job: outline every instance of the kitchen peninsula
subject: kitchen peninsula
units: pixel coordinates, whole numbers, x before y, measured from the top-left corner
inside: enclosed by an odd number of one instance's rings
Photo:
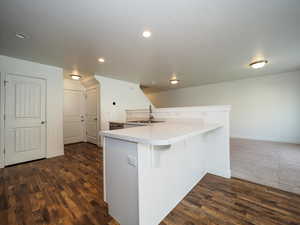
[[[189,107],[154,109],[153,114],[154,118],[165,122],[157,123],[124,129],[109,131],[104,131],[100,133],[104,138],[104,198],[108,205],[110,215],[122,225],[157,225],[184,197],[202,178],[206,173],[210,173],[228,178],[230,177],[229,145],[229,118],[230,106],[208,106],[204,107]],[[127,112],[127,121],[147,118],[147,110],[131,110]]]

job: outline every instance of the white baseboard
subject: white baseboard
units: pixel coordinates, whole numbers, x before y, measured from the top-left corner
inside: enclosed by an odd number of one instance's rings
[[[219,176],[226,178],[231,178],[231,170],[226,170],[228,171],[210,171],[206,172],[214,175]]]
[[[288,139],[282,139],[266,138],[255,137],[247,136],[237,136],[235,135],[230,137],[230,138],[243,139],[245,139],[259,141],[265,141],[281,143],[294,144],[300,144],[300,140]]]
[[[59,156],[63,156],[64,154],[64,152],[54,152],[46,155],[48,156],[45,158],[51,158]]]

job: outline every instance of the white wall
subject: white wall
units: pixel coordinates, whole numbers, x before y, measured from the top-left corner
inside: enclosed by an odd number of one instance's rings
[[[52,157],[64,154],[63,145],[63,72],[61,68],[45,65],[3,56],[0,55],[0,67],[1,79],[3,81],[5,73],[21,74],[34,77],[42,78],[46,80],[47,88],[46,110],[47,126],[47,158]],[[3,133],[1,129],[0,158],[0,167],[4,165],[3,142]],[[3,104],[4,97],[3,82],[1,84],[1,99]],[[3,105],[1,104],[1,127],[3,127]]]
[[[158,107],[198,106],[199,105],[232,105],[231,120],[231,136],[253,139],[295,143],[300,143],[300,71],[255,78],[234,81],[195,87],[185,88],[149,94],[148,95],[154,105]]]
[[[149,99],[145,95],[140,88],[138,84],[118,80],[104,77],[103,76],[95,75],[95,77],[100,83],[100,101],[101,123],[101,130],[109,130],[109,121],[116,121],[125,122],[126,118],[126,114],[125,109],[141,109],[148,108],[150,103]],[[117,102],[114,107],[113,102]]]
[[[80,81],[68,79],[64,79],[64,90],[71,90],[84,91],[85,89],[83,85],[82,85]]]

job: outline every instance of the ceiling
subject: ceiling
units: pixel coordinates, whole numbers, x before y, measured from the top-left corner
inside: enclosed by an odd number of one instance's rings
[[[39,1],[35,0],[10,0],[0,2],[0,54],[29,60],[41,63],[62,67],[67,70],[77,69],[81,73],[102,75],[118,79],[136,82],[155,90],[192,86],[284,72],[300,69],[300,0],[276,0],[268,1],[254,0],[250,1],[232,0],[117,0],[88,0],[82,1],[64,0]],[[270,62],[264,69],[254,70],[247,66],[252,60],[266,58]],[[171,86],[168,82],[174,72],[180,81],[179,85]],[[152,30],[152,36],[148,39],[143,38],[141,34],[146,29]],[[14,36],[19,32],[24,32],[30,37],[26,39],[19,39]],[[100,57],[104,57],[107,61],[102,65],[96,60]]]

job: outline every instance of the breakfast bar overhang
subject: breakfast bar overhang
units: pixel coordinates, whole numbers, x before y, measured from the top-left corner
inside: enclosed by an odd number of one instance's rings
[[[229,115],[230,107],[226,106],[218,108],[197,107],[202,116],[202,118],[169,120],[165,118],[166,122],[112,131],[104,131],[100,133],[104,138],[104,198],[108,205],[110,215],[122,225],[157,225],[191,190],[203,177],[206,173],[210,173],[228,178],[230,178],[229,133]]]

